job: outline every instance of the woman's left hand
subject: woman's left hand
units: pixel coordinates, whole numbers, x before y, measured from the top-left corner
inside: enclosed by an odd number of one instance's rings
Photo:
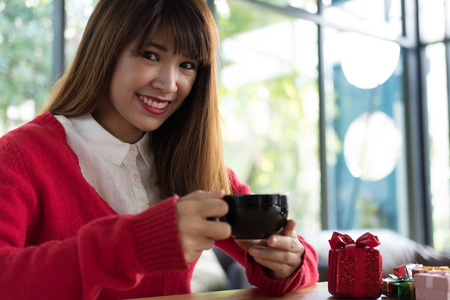
[[[238,245],[247,251],[254,259],[259,264],[273,271],[273,274],[270,274],[272,278],[281,279],[286,278],[293,274],[302,262],[301,258],[304,252],[304,247],[300,242],[294,229],[295,227],[295,220],[288,220],[288,222],[280,233],[272,235],[269,237],[264,245],[256,244],[252,244],[249,242],[243,242],[237,241]]]

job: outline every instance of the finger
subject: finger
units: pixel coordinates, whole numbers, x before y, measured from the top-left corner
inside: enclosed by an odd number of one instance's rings
[[[302,245],[299,241],[297,237],[294,238],[277,235],[273,235],[268,238],[267,243],[268,246],[277,250],[279,250],[291,252],[300,253],[302,249]]]
[[[215,239],[223,239],[228,238],[231,234],[231,227],[228,223],[224,222],[213,222],[209,221],[205,218],[203,218],[197,214],[192,215],[185,215],[181,218],[179,218],[178,223],[180,234],[185,235],[201,237],[205,237]]]
[[[271,247],[273,247],[289,251],[297,244],[298,239],[297,235],[295,231],[295,221],[293,220],[288,220],[288,221],[283,229],[280,233],[272,235],[267,239],[267,244]]]
[[[213,197],[222,198],[225,196],[225,192],[222,188],[221,190],[211,192],[211,193]]]
[[[202,190],[198,190],[180,199],[186,202],[186,200],[203,201],[200,203],[194,203],[186,204],[189,208],[190,212],[194,214],[199,213],[203,217],[207,218],[211,218],[220,217],[224,215],[228,212],[228,206],[224,200],[222,199],[225,194],[225,190],[220,190],[211,192],[207,192]]]
[[[191,199],[198,199],[217,198],[223,198],[224,194],[225,196],[225,191],[223,190],[221,190],[209,192],[201,190],[197,190],[197,191],[191,193],[182,198]]]
[[[259,260],[267,262],[272,262],[282,264],[286,264],[291,266],[295,266],[295,267],[299,265],[301,261],[301,256],[296,252],[281,251],[277,249],[266,247],[255,246],[249,249],[249,253],[255,260]]]
[[[205,237],[215,240],[221,240],[229,238],[231,235],[231,227],[228,223],[222,222],[213,222],[205,220],[204,225],[200,234]]]
[[[229,208],[227,203],[224,200],[220,199],[213,199],[207,198],[209,199],[204,199],[200,200],[198,204],[199,206],[199,215],[205,218],[214,218],[221,217],[227,214]]]
[[[254,246],[263,246],[267,245],[266,241],[264,240],[256,240],[252,241],[248,240],[235,240],[236,244],[237,244],[243,249],[247,251],[249,251],[250,248]]]
[[[289,236],[293,236],[293,232],[295,231],[296,222],[294,220],[290,219],[291,220],[288,220],[286,224],[282,230],[279,234],[282,235]]]
[[[255,261],[261,265],[273,271],[274,273],[274,278],[279,279],[281,279],[289,277],[297,268],[297,266],[293,266],[273,261],[261,259],[262,258],[255,258]]]
[[[184,236],[200,239],[204,238],[214,240],[220,240],[229,238],[231,235],[231,227],[228,223],[222,222],[213,222],[202,219],[190,220],[186,218],[180,222],[180,233]]]
[[[183,246],[190,252],[198,252],[209,249],[210,248],[214,245],[214,240],[209,238],[203,237],[191,237],[185,239],[184,242]]]
[[[202,251],[207,250],[212,248],[214,244],[214,240],[213,240],[205,238],[201,239],[186,239],[183,244],[184,254],[185,259],[187,263],[188,263],[192,262],[198,258]]]
[[[178,214],[190,217],[194,216],[198,216],[202,218],[215,217],[220,217],[225,215],[228,211],[228,204],[224,200],[217,198],[191,198],[187,199],[187,198],[182,201],[178,201],[176,205]]]
[[[209,192],[201,191],[200,195],[205,199],[206,198],[216,198],[220,199],[224,197],[225,193],[225,191],[223,190],[217,190],[219,191],[215,191]]]

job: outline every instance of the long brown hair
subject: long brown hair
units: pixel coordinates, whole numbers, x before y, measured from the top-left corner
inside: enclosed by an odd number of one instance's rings
[[[214,19],[208,7],[203,0],[100,0],[89,20],[73,62],[66,73],[57,82],[44,110],[54,114],[75,117],[94,112],[99,106],[101,98],[108,94],[112,74],[119,56],[126,46],[135,41],[139,44],[137,49],[144,50],[160,26],[167,26],[174,39],[175,52],[199,61],[197,77],[190,93],[178,110],[156,130],[152,132],[152,148],[154,152],[156,169],[161,197],[167,197],[176,193],[182,196],[199,189],[210,191],[221,189],[230,192],[229,179],[223,159],[216,77],[217,67],[216,58],[218,42],[218,34]]]

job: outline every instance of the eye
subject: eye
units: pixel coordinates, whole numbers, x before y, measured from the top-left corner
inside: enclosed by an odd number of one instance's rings
[[[156,61],[158,60],[158,57],[152,52],[148,51],[144,51],[142,55],[144,58],[149,60]]]
[[[197,68],[196,64],[189,62],[184,62],[180,64],[180,67],[184,68],[188,70],[195,70]]]

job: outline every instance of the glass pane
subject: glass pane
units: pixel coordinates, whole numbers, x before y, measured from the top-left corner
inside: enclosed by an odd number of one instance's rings
[[[324,15],[326,19],[338,25],[364,31],[373,34],[394,39],[402,35],[402,17],[401,0],[322,0],[324,4]]]
[[[47,96],[51,78],[53,30],[52,26],[53,8],[51,0],[32,0],[22,1],[0,0],[0,110],[0,135],[21,124],[32,119],[35,115],[35,107],[40,105]]]
[[[442,40],[444,39],[445,31],[445,19],[444,0],[419,0],[419,8],[420,34],[422,42],[430,42]]]
[[[336,209],[336,229],[377,228],[388,228],[408,235],[408,223],[405,214],[399,214],[400,211],[407,211],[404,140],[404,115],[402,87],[402,71],[400,67],[400,47],[396,44],[358,34],[329,30],[325,31],[325,63],[327,131],[327,153],[329,177],[329,201]]]
[[[292,19],[241,1],[229,1],[226,9],[218,9],[218,21],[221,40],[220,103],[224,124],[224,146],[227,165],[235,171],[242,182],[249,184],[253,193],[288,193],[290,201],[290,217],[297,221],[298,231],[305,230],[311,231],[320,229],[320,171],[318,153],[318,116],[317,61],[317,28],[315,24],[305,21]]]
[[[437,250],[450,252],[450,166],[449,127],[448,102],[445,62],[445,50],[444,45],[440,43],[426,47],[426,57],[428,64],[426,81],[427,85],[428,113],[429,136],[430,156],[430,176],[433,213],[434,245]]]
[[[317,11],[317,0],[256,0],[263,3],[268,3],[276,6],[283,7],[292,6],[290,7],[300,8],[307,11],[312,13],[316,13]]]
[[[97,0],[85,0],[81,1],[71,0],[65,0],[66,18],[65,41],[66,42],[65,46],[66,64],[69,65],[72,61],[77,49],[83,33],[87,22],[92,12]]]

